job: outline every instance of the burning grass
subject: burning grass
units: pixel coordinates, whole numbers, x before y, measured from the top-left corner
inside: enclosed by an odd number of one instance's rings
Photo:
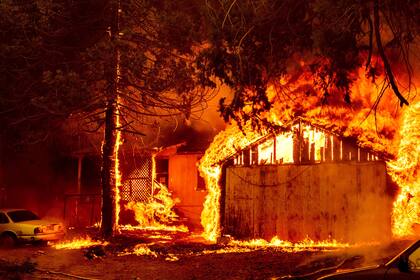
[[[109,242],[105,241],[97,240],[93,240],[91,237],[87,236],[88,237],[80,238],[75,238],[71,240],[64,241],[57,243],[53,244],[52,247],[59,250],[62,249],[78,249],[87,248],[100,245],[105,246],[109,244]]]
[[[245,241],[236,240],[228,236],[223,237],[218,244],[209,242],[198,235],[182,232],[161,230],[159,231],[137,230],[123,232],[109,242],[94,239],[90,236],[75,238],[70,240],[57,243],[51,246],[58,250],[70,250],[81,249],[88,250],[100,247],[107,252],[107,255],[121,256],[145,256],[172,262],[176,261],[189,257],[200,256],[214,254],[223,254],[248,253],[260,251],[293,252],[311,252],[332,251],[350,248],[355,245],[344,243],[340,243],[334,240],[328,240],[320,242],[315,242],[308,239],[295,243],[281,240],[275,236],[271,241],[260,239],[256,239]]]

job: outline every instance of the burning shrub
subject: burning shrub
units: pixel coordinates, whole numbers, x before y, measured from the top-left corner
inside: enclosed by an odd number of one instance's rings
[[[126,205],[126,209],[134,211],[136,221],[138,222],[139,226],[143,228],[152,227],[159,227],[177,222],[179,218],[173,209],[176,203],[180,201],[177,199],[173,200],[172,196],[167,187],[161,184],[155,182],[154,186],[156,194],[152,197],[150,201],[143,202],[139,202],[131,201]]]

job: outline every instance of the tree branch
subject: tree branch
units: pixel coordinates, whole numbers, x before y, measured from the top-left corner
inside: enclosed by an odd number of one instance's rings
[[[386,56],[382,43],[380,31],[379,7],[379,0],[375,0],[374,5],[374,25],[375,37],[379,54],[384,64],[385,69],[387,77],[388,77],[391,87],[396,95],[400,101],[400,106],[402,107],[404,105],[409,105],[409,103],[408,102],[400,92],[397,85],[396,84],[394,76],[392,71],[391,66]]]

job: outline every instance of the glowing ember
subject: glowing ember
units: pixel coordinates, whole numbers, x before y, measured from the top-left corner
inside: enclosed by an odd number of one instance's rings
[[[103,245],[104,246],[108,244],[108,242],[97,240],[92,240],[90,236],[85,238],[80,238],[53,244],[52,247],[56,249],[77,249],[86,248],[99,245]]]
[[[393,216],[393,233],[397,236],[407,236],[415,233],[414,227],[420,225],[420,178],[419,174],[420,166],[420,101],[408,108],[404,115],[400,133],[401,137],[397,160],[388,163],[388,168],[394,182],[398,184],[400,191],[398,196],[394,203]]]
[[[166,261],[175,262],[173,261],[178,261],[179,259],[176,255],[172,254],[168,254],[168,255],[165,259]]]
[[[158,257],[157,253],[153,251],[145,244],[138,244],[131,250],[127,249],[123,252],[117,255],[122,256],[130,255],[143,256],[147,256]]]
[[[133,251],[133,255],[134,254],[138,256],[143,255],[147,255],[157,257],[157,254],[148,248],[147,245],[141,244],[137,244],[139,245],[136,245]]]

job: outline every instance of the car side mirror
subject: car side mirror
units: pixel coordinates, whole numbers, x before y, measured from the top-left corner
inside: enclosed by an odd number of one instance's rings
[[[409,266],[408,259],[405,257],[401,256],[398,262],[398,267],[401,272],[408,272],[410,271]]]

